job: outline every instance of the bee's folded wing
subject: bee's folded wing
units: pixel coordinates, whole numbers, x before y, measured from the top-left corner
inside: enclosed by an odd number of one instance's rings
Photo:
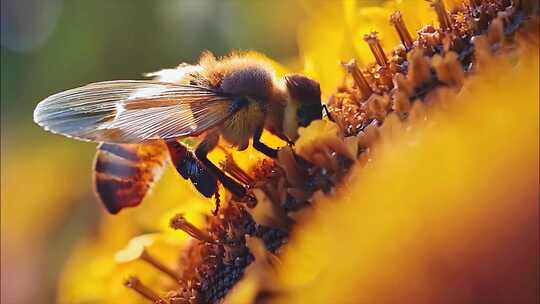
[[[51,96],[39,103],[34,112],[34,121],[49,131],[82,140],[117,143],[137,143],[155,139],[167,139],[188,136],[197,135],[221,123],[235,111],[234,101],[230,98],[206,87],[182,85],[152,81],[138,81],[121,80],[95,83],[62,92]]]

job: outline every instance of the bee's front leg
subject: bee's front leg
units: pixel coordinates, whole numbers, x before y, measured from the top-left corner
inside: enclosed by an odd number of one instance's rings
[[[335,122],[335,120],[333,116],[331,114],[326,104],[323,104],[322,106],[322,110],[325,112],[327,117],[330,121]]]
[[[260,152],[271,158],[277,158],[277,156],[278,150],[270,147],[260,141],[262,135],[263,129],[264,128],[257,128],[254,135],[253,140],[253,147]]]
[[[238,198],[242,198],[246,196],[246,189],[239,183],[227,175],[207,158],[207,154],[211,151],[217,146],[219,138],[217,134],[209,134],[203,141],[199,143],[195,150],[195,154],[197,158],[208,170],[212,172],[215,176],[223,185],[229,191]]]

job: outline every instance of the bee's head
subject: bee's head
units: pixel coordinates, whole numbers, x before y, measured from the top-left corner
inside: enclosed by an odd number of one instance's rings
[[[320,87],[319,83],[305,76],[295,74],[297,75],[290,75],[285,77],[286,84],[288,91],[293,103],[296,103],[296,118],[300,127],[305,127],[311,123],[314,120],[322,119],[322,108]]]
[[[294,74],[285,77],[285,84],[291,100],[287,106],[284,124],[284,130],[286,135],[292,140],[297,139],[297,127],[306,127],[314,120],[322,119],[322,107],[320,86],[318,82],[302,75]]]

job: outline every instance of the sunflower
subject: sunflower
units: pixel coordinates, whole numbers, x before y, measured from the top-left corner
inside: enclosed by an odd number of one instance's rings
[[[148,222],[148,210],[134,211],[105,221],[102,238],[81,244],[68,263],[60,286],[61,302],[76,302],[231,303],[425,303],[538,302],[538,232],[539,166],[538,5],[532,1],[487,0],[435,1],[388,1],[377,7],[359,7],[355,1],[310,7],[314,14],[301,28],[299,42],[305,73],[320,80],[329,111],[328,118],[299,129],[300,137],[293,146],[282,148],[274,162],[252,151],[240,154],[219,151],[225,172],[250,186],[257,203],[252,207],[227,198],[216,216],[203,216],[206,205],[186,196],[190,189],[168,194],[163,183],[148,200],[170,203],[152,214],[154,222]],[[194,202],[181,209],[173,207],[179,199]],[[143,234],[144,228],[153,227],[153,234]]]

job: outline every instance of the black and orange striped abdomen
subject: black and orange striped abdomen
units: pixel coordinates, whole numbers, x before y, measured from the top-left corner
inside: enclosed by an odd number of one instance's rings
[[[113,144],[103,143],[99,144],[94,164],[94,184],[96,193],[103,204],[110,213],[115,214],[124,208],[136,206],[140,204],[151,187],[159,178],[165,166],[169,154],[176,169],[183,178],[190,181],[200,193],[209,198],[217,194],[218,190],[217,180],[186,146],[176,141],[165,142],[161,141],[153,141],[148,143],[138,144]]]
[[[163,142],[157,141],[141,144],[109,144],[105,143],[99,144],[94,164],[94,180],[95,190],[99,198],[110,213],[116,214],[123,208],[136,206],[140,204],[146,194],[153,184],[160,176],[165,165],[168,151]]]

